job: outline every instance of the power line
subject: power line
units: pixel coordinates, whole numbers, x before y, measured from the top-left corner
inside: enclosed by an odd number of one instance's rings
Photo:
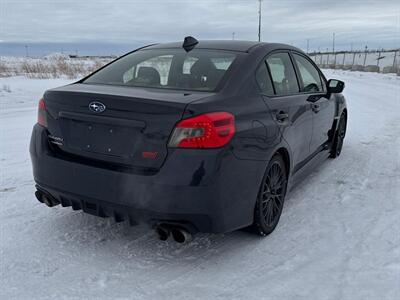
[[[332,49],[333,54],[335,51],[335,33],[333,33]]]

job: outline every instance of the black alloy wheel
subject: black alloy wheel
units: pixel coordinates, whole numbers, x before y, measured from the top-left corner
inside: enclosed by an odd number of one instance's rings
[[[332,148],[330,158],[334,158],[338,157],[341,153],[346,132],[347,122],[345,113],[342,113],[339,123],[335,138],[335,140]]]
[[[262,236],[265,236],[271,233],[277,225],[282,212],[287,186],[287,177],[285,165],[282,157],[277,153],[271,160],[269,164],[261,186],[260,189],[255,209],[254,221],[253,226],[258,234]]]

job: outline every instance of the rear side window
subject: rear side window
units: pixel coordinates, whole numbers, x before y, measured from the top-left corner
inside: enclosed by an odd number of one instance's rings
[[[299,92],[299,88],[295,72],[291,61],[288,53],[276,53],[269,56],[266,61],[270,70],[271,75],[276,95],[285,95],[294,94]]]
[[[183,74],[191,74],[191,67],[199,60],[195,57],[193,57],[189,56],[185,58],[183,65]]]
[[[236,53],[213,50],[195,49],[188,53],[183,49],[150,49],[133,52],[114,62],[87,78],[83,83],[94,84],[98,84],[119,85],[137,87],[152,87],[170,89],[179,89],[201,91],[211,91],[215,90],[223,77],[229,70],[236,57]]]
[[[271,80],[269,76],[267,67],[265,61],[263,61],[263,62],[259,67],[257,70],[256,75],[256,80],[263,94],[270,95],[274,95],[274,92]]]
[[[299,70],[301,79],[303,84],[303,88],[302,92],[319,92],[323,91],[323,87],[320,75],[318,71],[306,58],[302,56],[297,54],[293,54],[294,59]]]

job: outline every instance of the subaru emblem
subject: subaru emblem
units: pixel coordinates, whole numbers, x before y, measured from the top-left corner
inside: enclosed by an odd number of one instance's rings
[[[103,103],[96,101],[94,101],[89,104],[89,109],[94,112],[96,113],[100,113],[105,111],[106,107]]]

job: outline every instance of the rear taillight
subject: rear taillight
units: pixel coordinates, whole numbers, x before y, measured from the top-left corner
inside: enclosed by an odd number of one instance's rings
[[[46,108],[45,103],[43,98],[41,99],[40,99],[38,107],[38,121],[37,119],[38,124],[43,125],[41,126],[47,127],[47,121]]]
[[[218,148],[227,144],[232,138],[235,132],[235,126],[234,117],[231,113],[225,112],[213,112],[200,115],[180,121],[176,126],[169,142],[169,147],[180,148]]]

